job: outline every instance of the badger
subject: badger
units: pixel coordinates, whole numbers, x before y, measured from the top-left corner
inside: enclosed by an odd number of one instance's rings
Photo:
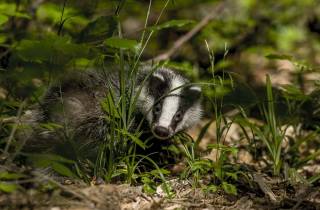
[[[200,119],[202,112],[200,100],[201,90],[200,86],[190,85],[188,86],[189,81],[180,75],[169,69],[161,68],[152,74],[149,80],[145,86],[143,86],[138,102],[137,107],[142,114],[146,117],[153,135],[158,139],[168,139],[178,132],[187,129],[196,123]]]
[[[23,116],[22,120],[24,124],[29,124],[29,131],[19,132],[19,135],[24,134],[24,140],[26,138],[25,151],[32,151],[41,152],[59,150],[58,144],[63,144],[66,138],[72,138],[77,145],[87,145],[88,142],[99,142],[105,138],[109,131],[109,124],[105,114],[107,114],[101,105],[108,95],[110,87],[115,94],[115,100],[119,99],[120,95],[120,84],[118,74],[112,72],[100,70],[87,70],[77,72],[67,76],[61,81],[50,87],[43,98],[38,105]],[[201,87],[191,84],[189,80],[172,70],[164,67],[160,67],[153,71],[149,68],[144,67],[138,72],[133,90],[133,95],[138,94],[134,116],[136,122],[144,118],[146,123],[143,126],[142,130],[152,135],[156,141],[161,141],[170,139],[177,133],[186,129],[198,122],[202,114],[201,101]],[[134,123],[130,126],[135,127],[137,123]],[[126,78],[129,84],[130,78]]]

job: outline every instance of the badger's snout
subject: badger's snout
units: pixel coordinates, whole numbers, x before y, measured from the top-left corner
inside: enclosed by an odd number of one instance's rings
[[[170,137],[171,135],[170,130],[168,128],[161,126],[157,125],[152,128],[152,133],[153,131],[154,136],[160,139],[166,139]]]

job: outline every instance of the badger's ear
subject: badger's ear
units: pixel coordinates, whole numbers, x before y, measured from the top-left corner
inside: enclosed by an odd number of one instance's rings
[[[202,90],[200,86],[193,85],[187,88],[187,97],[189,97],[191,99],[196,100],[200,98],[202,93]]]
[[[166,85],[165,79],[162,75],[155,73],[153,73],[150,77],[149,82],[149,86],[151,90],[158,90],[158,91],[164,88],[165,88],[165,83]]]

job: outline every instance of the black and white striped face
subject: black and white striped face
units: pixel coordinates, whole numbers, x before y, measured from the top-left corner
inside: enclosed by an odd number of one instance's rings
[[[188,80],[168,69],[161,68],[151,75],[146,85],[142,89],[142,91],[139,97],[140,108],[141,112],[145,115],[154,136],[159,139],[166,139],[171,137],[176,133],[190,127],[200,119],[202,112],[200,101],[201,88],[197,86],[188,86]]]

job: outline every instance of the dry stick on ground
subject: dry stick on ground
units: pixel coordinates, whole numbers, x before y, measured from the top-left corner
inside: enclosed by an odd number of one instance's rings
[[[95,204],[95,203],[94,199],[92,199],[81,192],[80,191],[76,191],[67,186],[64,185],[52,178],[51,177],[41,173],[37,171],[33,171],[35,172],[32,172],[35,176],[39,178],[39,180],[46,180],[54,184],[64,191],[69,193],[76,197],[77,198],[81,200],[87,204],[91,206],[93,205],[91,204]]]
[[[270,201],[274,204],[278,204],[279,202],[276,197],[272,190],[270,188],[266,183],[262,176],[259,174],[255,173],[253,176],[254,180],[259,186],[262,191],[269,197]]]
[[[149,62],[154,61],[152,62],[157,62],[169,59],[172,56],[180,49],[183,44],[184,44],[194,36],[205,26],[213,19],[219,16],[223,11],[225,7],[224,3],[221,3],[217,5],[214,10],[203,18],[194,28],[184,35],[177,40],[170,49],[163,53],[150,60],[149,61]]]

